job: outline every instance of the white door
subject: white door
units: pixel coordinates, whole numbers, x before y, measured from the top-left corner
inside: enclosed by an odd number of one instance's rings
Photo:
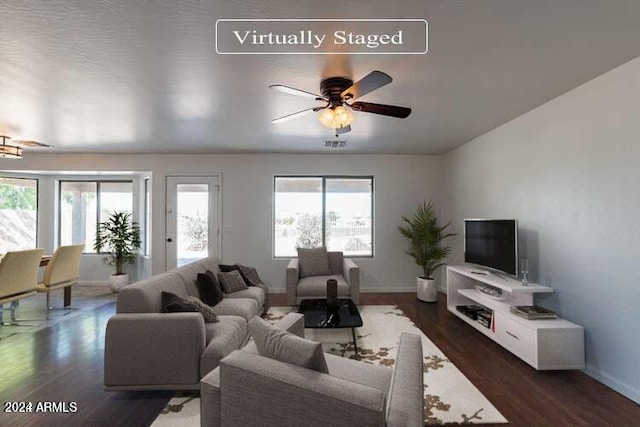
[[[166,212],[166,270],[174,268],[208,256],[219,257],[221,249],[219,228],[220,194],[219,180],[217,176],[173,176],[167,177]]]

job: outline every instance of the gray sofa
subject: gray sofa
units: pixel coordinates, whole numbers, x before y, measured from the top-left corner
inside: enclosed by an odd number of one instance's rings
[[[200,379],[217,367],[221,359],[248,342],[247,323],[252,317],[262,313],[265,296],[262,289],[254,287],[230,294],[224,294],[223,300],[214,307],[220,322],[205,324],[201,313],[161,313],[161,291],[169,292],[182,296],[198,296],[197,274],[210,270],[217,274],[219,270],[219,259],[207,258],[135,283],[122,289],[118,295],[116,315],[108,321],[105,340],[104,386],[106,390],[200,390]]]
[[[278,425],[282,427],[303,425],[308,426],[336,427],[350,425],[400,427],[419,427],[423,425],[423,368],[422,345],[420,337],[414,334],[402,333],[399,340],[396,362],[393,369],[373,365],[325,353],[329,374],[322,373],[260,356],[253,341],[242,349],[233,352],[220,362],[220,366],[202,378],[201,395],[201,427]],[[303,337],[304,331],[303,315],[291,312],[275,326]]]

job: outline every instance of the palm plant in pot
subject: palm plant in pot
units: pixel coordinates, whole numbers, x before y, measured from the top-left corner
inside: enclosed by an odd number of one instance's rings
[[[124,271],[124,266],[128,264],[134,264],[137,259],[137,254],[142,244],[140,228],[138,224],[132,220],[132,214],[125,211],[113,211],[107,220],[99,224],[97,230],[94,248],[98,253],[102,253],[103,249],[108,251],[104,261],[107,264],[115,266],[115,274],[111,275],[110,280],[111,289],[116,292],[129,283],[129,276]]]
[[[423,276],[417,277],[417,298],[426,302],[437,302],[437,285],[433,275],[436,269],[444,265],[444,260],[449,254],[451,249],[443,244],[443,240],[456,234],[445,232],[451,223],[440,226],[432,203],[426,201],[417,207],[411,218],[403,217],[404,226],[397,226],[401,234],[409,240],[409,249],[405,252],[414,258],[415,262],[423,269]]]

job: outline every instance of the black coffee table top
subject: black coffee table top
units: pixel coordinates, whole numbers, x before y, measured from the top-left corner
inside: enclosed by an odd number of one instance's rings
[[[338,299],[338,308],[328,308],[326,299],[306,299],[301,301],[298,312],[304,315],[305,328],[348,328],[361,327],[363,323],[357,307],[351,299]]]

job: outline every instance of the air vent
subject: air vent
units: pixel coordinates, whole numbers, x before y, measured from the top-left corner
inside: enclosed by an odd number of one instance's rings
[[[325,147],[332,148],[342,148],[346,146],[346,140],[326,140],[325,143]]]

